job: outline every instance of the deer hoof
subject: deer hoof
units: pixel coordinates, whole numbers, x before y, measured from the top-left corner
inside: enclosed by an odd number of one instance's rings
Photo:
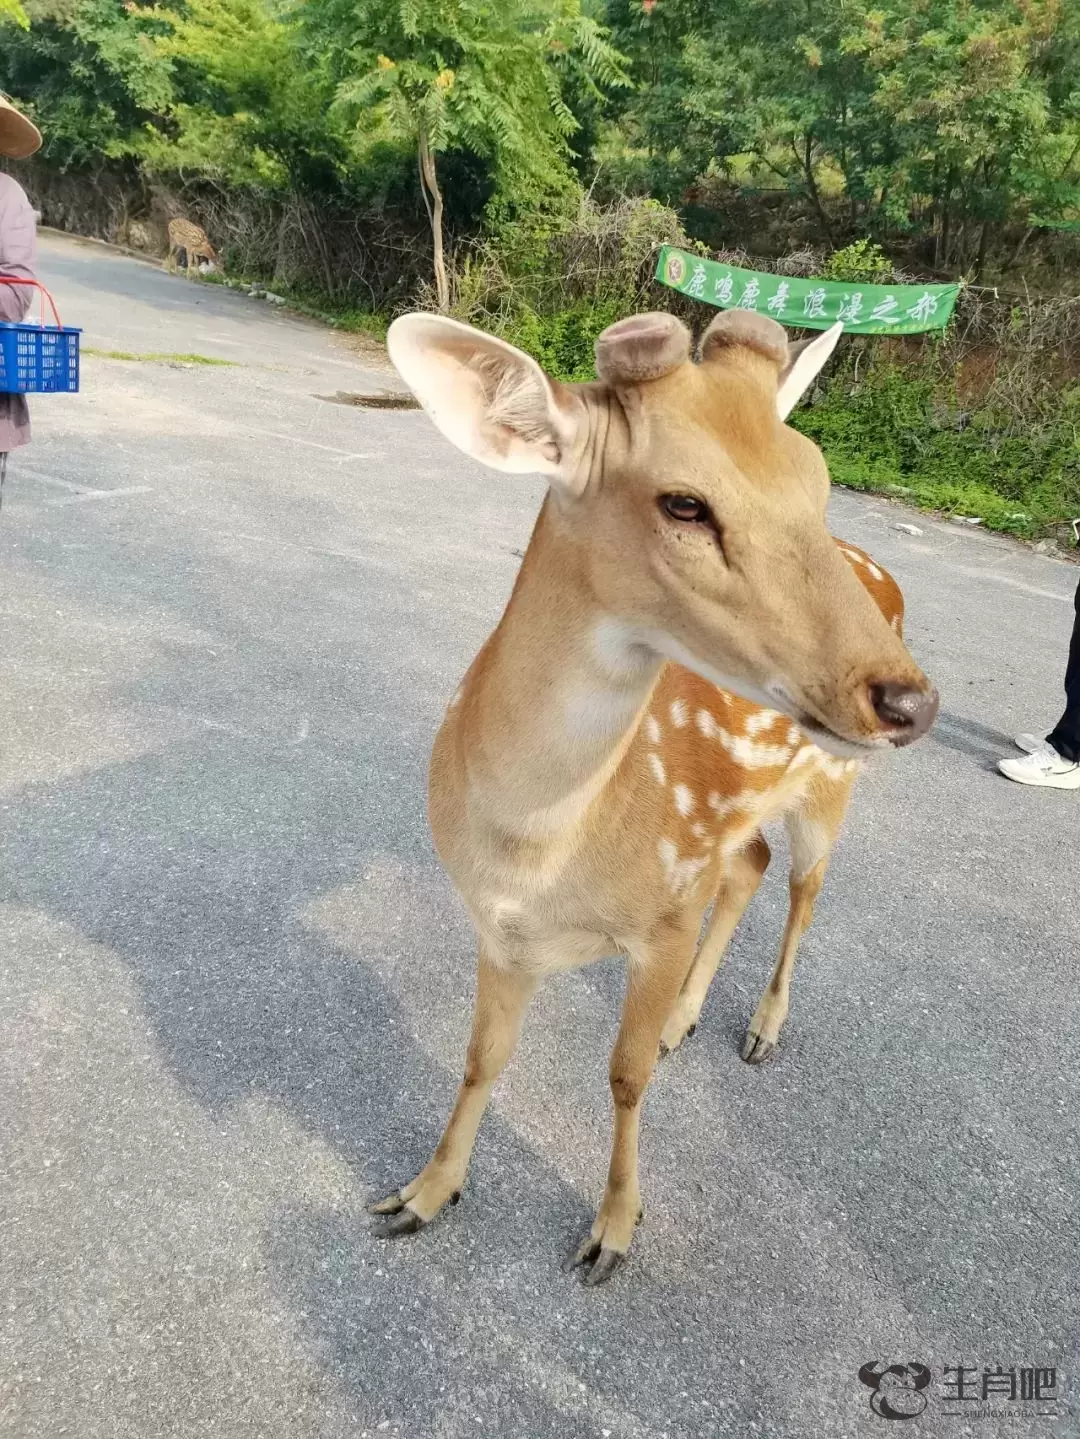
[[[626,1255],[619,1251],[605,1246],[590,1234],[582,1242],[567,1262],[565,1267],[569,1272],[576,1268],[580,1270],[580,1281],[587,1287],[594,1287],[607,1281],[623,1263]]]
[[[749,1064],[761,1064],[774,1053],[776,1046],[774,1042],[763,1037],[752,1030],[748,1030],[740,1050],[740,1057]]]
[[[697,1027],[697,1022],[690,1024],[685,1030],[681,1030],[677,1022],[671,1021],[661,1036],[660,1049],[662,1054],[672,1053],[682,1044],[692,1037]]]
[[[426,1221],[412,1210],[404,1206],[400,1210],[390,1213],[377,1214],[371,1226],[371,1232],[375,1238],[390,1239],[415,1233],[425,1226]]]
[[[594,1287],[607,1281],[625,1261],[626,1255],[614,1249],[601,1247],[598,1256],[590,1266],[581,1268],[580,1276],[582,1284],[588,1287]]]
[[[408,1206],[400,1191],[392,1194],[370,1206],[368,1211],[375,1217],[370,1229],[374,1237],[382,1239],[390,1239],[414,1233],[423,1227],[428,1222]]]

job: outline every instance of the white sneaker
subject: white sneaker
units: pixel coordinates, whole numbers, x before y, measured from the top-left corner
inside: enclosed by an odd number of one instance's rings
[[[1018,748],[1028,754],[1032,754],[1046,746],[1050,731],[1039,735],[1025,732],[1016,736],[1014,742]]]
[[[1020,759],[1006,759],[999,761],[998,768],[1009,779],[1025,784],[1071,790],[1080,790],[1080,763],[1067,761],[1046,743]]]

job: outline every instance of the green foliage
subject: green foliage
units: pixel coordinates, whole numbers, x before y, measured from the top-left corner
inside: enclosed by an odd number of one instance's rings
[[[533,356],[552,375],[565,381],[588,381],[595,378],[594,348],[596,339],[603,329],[626,315],[626,308],[614,299],[598,302],[580,301],[554,314],[542,315],[524,307],[503,330],[503,337]]]
[[[1059,219],[1080,205],[1080,7],[1068,0],[825,0],[795,7],[786,0],[731,0],[704,8],[692,0],[663,0],[647,12],[634,0],[608,0],[614,41],[630,56],[636,92],[609,105],[624,156],[632,155],[649,186],[672,196],[702,177],[725,177],[747,193],[771,189],[801,206],[822,240],[831,244],[844,233],[931,235],[936,266],[980,269],[1009,224],[1022,223],[1032,213]]]
[[[60,167],[98,164],[104,157],[119,158],[136,152],[144,123],[163,114],[172,95],[168,64],[154,52],[153,37],[160,27],[154,19],[133,13],[119,0],[76,0],[70,5],[48,1],[30,6],[31,26],[25,31],[8,25],[0,52],[0,87],[23,103],[43,131],[43,157]]]
[[[991,398],[973,405],[961,404],[949,375],[935,375],[930,367],[881,362],[856,382],[850,369],[832,377],[813,404],[794,413],[793,424],[820,444],[827,457],[834,480],[853,487],[887,492],[923,507],[982,518],[988,527],[1029,537],[1080,512],[1080,387],[1065,391],[1052,412],[1020,423]]]
[[[29,29],[29,18],[20,0],[0,0],[0,24],[6,23],[12,23],[24,30]]]
[[[207,356],[192,352],[132,352],[116,350],[104,350],[91,347],[83,347],[82,355],[114,360],[159,363],[179,363],[215,367],[236,367],[239,362]]]
[[[350,118],[361,141],[382,126],[393,138],[416,145],[422,138],[433,154],[457,148],[476,154],[491,165],[499,204],[512,208],[541,203],[572,188],[569,142],[578,125],[562,95],[563,80],[570,74],[594,88],[624,83],[619,58],[595,20],[583,12],[578,0],[370,0],[358,7],[349,0],[307,0],[302,16],[307,52],[325,62],[337,85],[337,104]]]
[[[626,199],[615,205],[599,207],[586,196],[573,213],[524,216],[501,227],[495,239],[478,245],[458,264],[451,312],[455,317],[493,331],[534,355],[553,375],[564,380],[594,379],[594,342],[600,331],[615,320],[658,303],[652,283],[657,248],[663,243],[688,244],[677,215],[652,200]]]
[[[823,271],[823,278],[840,282],[857,282],[877,284],[889,283],[895,267],[880,246],[864,238],[832,252]]]
[[[1053,255],[1062,288],[1076,289],[1080,184],[1080,4],[1070,0],[756,0],[348,0],[78,0],[27,0],[29,28],[20,28],[19,0],[0,0],[0,85],[41,124],[47,172],[123,181],[137,219],[157,194],[208,226],[228,268],[255,275],[298,306],[349,328],[379,333],[390,310],[435,299],[418,277],[436,273],[439,302],[453,314],[508,336],[565,380],[591,376],[595,335],[616,317],[674,299],[649,291],[657,244],[690,245],[679,212],[729,247],[768,256],[796,248],[829,279],[855,283],[889,281],[897,263],[922,275],[1001,273],[1013,298],[998,306],[993,335],[961,350],[906,348],[902,368],[864,347],[859,370],[842,369],[797,421],[823,443],[837,477],[1028,534],[1080,512],[1080,401],[1075,385],[1078,312],[1061,313],[1041,341],[1008,267]],[[976,344],[1009,375],[1042,375],[1033,388],[995,379],[977,401],[956,385],[959,362]]]

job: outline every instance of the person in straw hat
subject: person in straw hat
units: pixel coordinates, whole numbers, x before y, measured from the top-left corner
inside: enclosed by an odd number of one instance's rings
[[[34,281],[36,277],[36,216],[24,191],[12,176],[0,171],[0,277]],[[42,137],[36,126],[5,99],[0,96],[0,156],[23,160],[41,147]],[[6,471],[8,452],[30,441],[30,424],[27,402],[22,394],[0,393],[0,488]],[[35,292],[32,286],[0,284],[0,321],[19,323],[27,316]]]

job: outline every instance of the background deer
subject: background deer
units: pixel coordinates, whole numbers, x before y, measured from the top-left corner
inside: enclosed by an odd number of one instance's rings
[[[437,736],[431,764],[429,808],[434,840],[477,928],[479,957],[475,1012],[463,1083],[436,1153],[415,1180],[374,1207],[385,1236],[416,1231],[459,1193],[490,1089],[515,1046],[524,1009],[543,976],[618,951],[627,957],[628,979],[620,1031],[610,1061],[614,1135],[606,1189],[590,1232],[570,1259],[590,1285],[607,1278],[629,1248],[640,1211],[636,1145],[641,1102],[663,1040],[673,1048],[692,1027],[719,959],[769,860],[761,826],[782,814],[792,839],[791,910],[777,967],[747,1030],[742,1057],[757,1062],[773,1048],[786,1015],[792,967],[861,758],[911,742],[932,725],[938,698],[901,641],[899,590],[860,550],[838,548],[825,529],[828,474],[818,448],[782,422],[836,345],[839,329],[792,347],[779,324],[736,311],[712,320],[695,365],[686,328],[669,315],[640,315],[607,329],[597,343],[598,384],[562,386],[506,343],[445,318],[415,314],[395,321],[388,336],[391,358],[442,432],[469,455],[501,471],[544,473],[550,486],[503,619],[468,671]],[[697,943],[709,901],[716,901],[705,937]]]
[[[183,252],[185,256],[185,265],[189,272],[197,268],[198,259],[204,259],[211,264],[218,264],[216,254],[204,230],[190,221],[181,217],[171,219],[168,225],[169,247],[166,264],[175,269],[179,254]]]

